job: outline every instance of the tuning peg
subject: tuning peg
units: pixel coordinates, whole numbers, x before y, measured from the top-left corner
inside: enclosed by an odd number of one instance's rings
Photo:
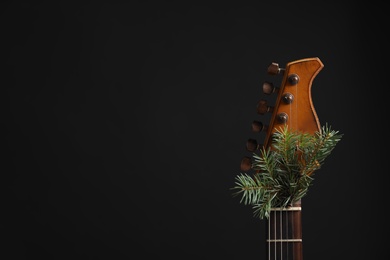
[[[276,63],[272,62],[269,66],[267,70],[267,73],[271,75],[276,75],[284,72],[285,69],[284,68],[280,68],[278,63]]]
[[[252,167],[252,162],[250,157],[245,156],[241,161],[240,168],[243,171],[249,171]]]
[[[267,81],[263,83],[263,93],[269,95],[273,93],[277,93],[279,89],[275,87],[274,87],[273,83]]]
[[[273,112],[273,107],[267,105],[267,101],[265,100],[261,100],[258,102],[257,109],[257,113],[261,115],[263,115],[268,112]]]
[[[280,121],[278,122],[283,124],[287,122],[288,118],[288,117],[287,113],[283,112],[277,115],[277,120]]]
[[[258,121],[253,121],[252,124],[252,130],[253,132],[257,132],[266,131],[268,127],[269,126],[264,125],[262,122]]]
[[[282,101],[286,104],[290,104],[292,103],[294,99],[294,95],[291,95],[293,94],[286,92],[288,93],[285,93],[282,97]]]
[[[260,146],[255,139],[248,139],[246,145],[246,149],[250,152],[254,152],[260,148]]]

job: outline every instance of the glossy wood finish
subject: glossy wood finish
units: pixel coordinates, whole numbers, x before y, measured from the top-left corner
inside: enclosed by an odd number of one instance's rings
[[[264,143],[266,147],[270,145],[272,134],[279,128],[285,124],[288,124],[289,129],[296,130],[300,132],[315,133],[316,131],[320,131],[320,123],[312,101],[311,92],[312,82],[316,76],[324,66],[320,60],[321,59],[314,57],[316,58],[308,58],[295,61],[288,63],[283,74],[283,78],[274,107]],[[282,113],[287,114],[288,120],[284,123],[278,121],[278,115]],[[292,102],[286,102],[286,95],[294,97]],[[295,84],[294,80],[298,80],[299,81]]]

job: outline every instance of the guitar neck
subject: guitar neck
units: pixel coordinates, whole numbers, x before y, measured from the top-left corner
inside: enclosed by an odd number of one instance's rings
[[[267,224],[267,246],[268,260],[303,260],[302,249],[302,236],[301,213],[301,203],[299,202],[290,207],[286,208],[274,208],[270,211],[270,215]]]
[[[267,248],[268,260],[303,260],[302,246],[301,199],[305,195],[312,179],[308,177],[320,167],[323,160],[329,153],[324,153],[325,149],[330,152],[341,136],[326,127],[322,128],[312,102],[311,89],[313,81],[324,66],[318,57],[297,60],[287,63],[285,68],[280,68],[278,63],[272,63],[267,70],[269,75],[283,75],[281,84],[278,88],[271,82],[265,81],[262,87],[265,95],[277,95],[274,105],[270,105],[265,98],[260,99],[257,106],[258,115],[272,114],[268,125],[256,120],[252,124],[252,129],[254,133],[267,132],[262,143],[258,143],[256,137],[248,139],[246,147],[249,152],[256,153],[253,157],[246,156],[242,159],[240,167],[243,172],[253,171],[255,175],[242,174],[236,178],[238,194],[242,194],[243,201],[248,205],[256,205],[256,212],[261,219],[267,218]],[[272,207],[285,207],[283,205],[289,205],[294,201],[298,201],[287,208],[269,208]]]

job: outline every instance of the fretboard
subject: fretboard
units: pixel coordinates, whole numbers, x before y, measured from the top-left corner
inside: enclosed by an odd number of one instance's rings
[[[267,248],[268,260],[303,260],[302,249],[302,237],[301,214],[301,203],[299,202],[288,208],[274,208],[271,210],[269,218],[267,222],[268,227],[267,230]]]

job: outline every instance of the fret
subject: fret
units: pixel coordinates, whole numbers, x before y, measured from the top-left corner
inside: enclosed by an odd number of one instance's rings
[[[295,206],[291,206],[293,207],[283,208],[278,207],[274,208],[271,208],[271,211],[301,211],[301,207]]]
[[[302,239],[267,239],[267,242],[302,242]]]

